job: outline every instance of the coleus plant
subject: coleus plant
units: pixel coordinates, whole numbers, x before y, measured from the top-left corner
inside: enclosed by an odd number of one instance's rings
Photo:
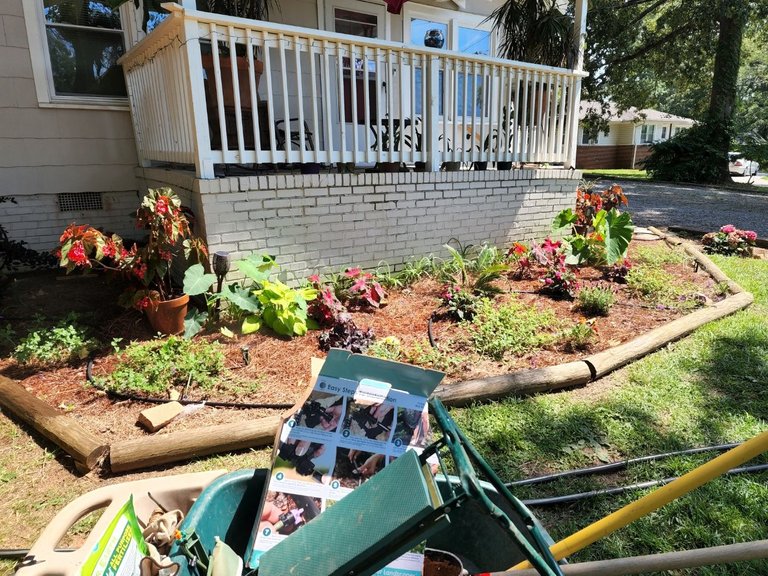
[[[541,292],[557,298],[573,298],[579,286],[575,273],[567,264],[567,258],[565,253],[566,247],[562,242],[546,238],[542,244],[534,248],[533,253],[537,260],[544,268],[544,274],[539,278],[542,283]]]

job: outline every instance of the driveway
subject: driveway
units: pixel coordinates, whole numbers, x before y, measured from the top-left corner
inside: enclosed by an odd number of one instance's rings
[[[620,183],[628,199],[627,209],[631,214],[635,225],[664,227],[675,226],[704,231],[717,231],[722,225],[731,224],[742,229],[753,230],[762,238],[768,237],[768,188],[765,194],[745,193],[698,186],[622,181]]]

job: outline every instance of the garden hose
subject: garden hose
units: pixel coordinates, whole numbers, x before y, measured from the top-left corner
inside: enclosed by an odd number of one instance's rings
[[[564,478],[606,473],[618,470],[623,469],[632,464],[656,461],[675,456],[696,454],[713,451],[722,452],[729,450],[739,445],[741,443],[731,443],[705,447],[701,447],[634,458],[621,461],[572,470],[513,481],[506,484],[507,487],[514,487],[549,482]]]
[[[220,408],[253,409],[288,409],[293,408],[294,404],[288,403],[251,403],[237,402],[192,400],[184,398],[179,398],[178,402],[183,405],[197,404],[204,403],[208,406]],[[109,396],[115,399],[157,404],[164,404],[170,401],[166,398],[158,398],[142,396],[112,391],[98,385],[92,376],[93,359],[89,358],[86,367],[86,381],[95,388],[104,392]]]
[[[522,501],[526,506],[535,507],[539,507],[550,506],[574,502],[598,496],[622,494],[629,491],[649,488],[656,486],[662,486],[670,483],[679,478],[678,476],[658,480],[654,480],[616,487],[595,490],[591,491],[559,496],[537,499],[531,499]],[[768,470],[768,464],[734,468],[726,472],[723,476],[728,476],[746,473],[758,473]]]

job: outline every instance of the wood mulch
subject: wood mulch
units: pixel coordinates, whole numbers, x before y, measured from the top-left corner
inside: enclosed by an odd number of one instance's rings
[[[150,340],[153,336],[143,317],[133,311],[124,311],[115,306],[119,289],[102,276],[66,276],[51,272],[20,276],[4,288],[2,295],[2,325],[8,322],[22,335],[37,313],[50,321],[74,311],[79,314],[82,322],[92,325],[97,337],[107,345],[115,338],[122,338],[124,343],[133,340]],[[434,323],[433,334],[440,350],[456,357],[455,366],[446,377],[447,382],[501,374],[513,370],[548,366],[571,361],[625,342],[682,315],[679,310],[650,306],[620,290],[610,316],[594,320],[598,338],[586,351],[571,351],[562,345],[543,348],[519,357],[499,362],[472,355],[468,356],[462,330],[456,323],[438,318]],[[230,339],[217,334],[204,337],[218,341],[225,347],[226,367],[234,381],[259,382],[255,391],[221,390],[209,396],[209,400],[238,401],[254,403],[292,403],[305,392],[310,378],[310,358],[325,356],[318,348],[317,331],[288,341],[264,330],[259,333]],[[124,400],[114,400],[86,383],[85,362],[44,370],[16,364],[7,346],[0,361],[0,374],[20,381],[25,388],[50,404],[58,407],[109,443],[149,434],[136,425],[137,414],[149,404]],[[427,323],[438,305],[439,283],[424,279],[409,289],[391,292],[388,306],[374,312],[353,312],[353,319],[359,328],[372,327],[377,337],[396,336],[405,350],[416,345],[428,348]],[[515,292],[515,297],[531,307],[552,309],[558,319],[568,326],[586,319],[568,300],[553,300],[536,292],[540,284],[537,280],[503,280],[501,287]],[[267,409],[226,409],[206,407],[182,418],[178,418],[156,435],[211,425],[249,420],[276,413]],[[709,276],[686,265],[668,268],[682,281],[694,283],[701,293],[715,301],[714,283]],[[107,375],[114,367],[116,358],[105,351],[94,360],[93,375]],[[598,270],[586,268],[579,272],[579,281],[584,285],[599,282],[601,274]],[[244,363],[243,348],[248,350],[249,364]],[[631,245],[649,245],[655,242],[635,242]]]

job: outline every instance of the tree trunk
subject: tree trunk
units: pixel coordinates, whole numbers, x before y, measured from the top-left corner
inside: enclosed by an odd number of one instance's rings
[[[738,73],[740,62],[742,37],[749,10],[747,0],[721,0],[719,11],[720,15],[718,39],[716,50],[713,75],[713,80],[708,113],[708,122],[712,128],[713,144],[719,151],[717,159],[719,176],[718,181],[729,182],[728,155],[731,139],[732,122],[735,109]]]

